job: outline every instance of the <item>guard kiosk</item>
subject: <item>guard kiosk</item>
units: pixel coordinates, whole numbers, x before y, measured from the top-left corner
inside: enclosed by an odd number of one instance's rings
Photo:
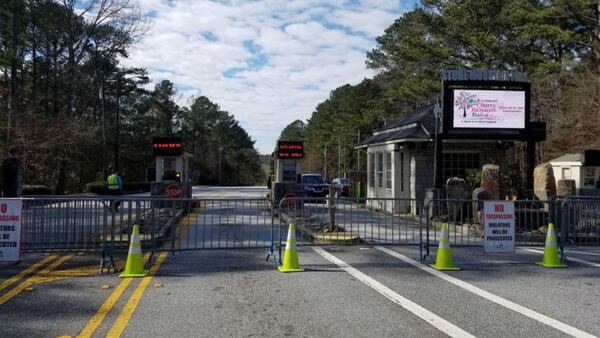
[[[304,197],[304,189],[301,183],[302,167],[302,160],[304,156],[304,151],[303,142],[299,141],[278,141],[277,147],[274,153],[274,171],[275,177],[272,188],[273,203],[277,208],[281,200],[285,197]]]
[[[191,183],[189,164],[193,155],[184,151],[183,143],[181,137],[154,137],[152,147],[156,165],[155,176],[155,181],[151,186],[151,195],[172,198],[191,198],[192,194],[192,181]]]

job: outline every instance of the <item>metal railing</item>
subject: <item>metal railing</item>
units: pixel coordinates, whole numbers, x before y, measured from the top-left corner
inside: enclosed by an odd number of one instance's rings
[[[589,245],[600,245],[600,197],[586,196],[574,196],[562,198],[558,201],[559,205],[557,209],[559,213],[557,217],[561,226],[562,230],[561,234],[565,241],[561,242],[561,248],[566,245],[584,246]]]
[[[105,257],[110,267],[114,253],[128,251],[131,230],[134,224],[139,226],[141,246],[150,252],[216,249],[270,248],[280,235],[276,234],[270,202],[266,199],[174,199],[145,197],[123,198],[85,197],[72,198],[54,197],[23,198],[22,238],[21,247],[23,252],[50,251],[99,251],[102,255],[101,265],[105,266]]]
[[[280,243],[285,242],[288,223],[294,223],[296,227],[296,237],[299,245],[317,245],[332,244],[341,245],[374,244],[419,245],[420,241],[421,218],[410,210],[420,210],[420,205],[413,199],[369,198],[357,199],[351,198],[318,198],[308,197],[300,198],[283,198],[277,207],[280,221]]]
[[[454,199],[437,199],[430,201],[425,205],[424,212],[426,220],[424,224],[422,249],[424,253],[420,257],[430,257],[430,247],[438,245],[439,230],[442,223],[447,223],[449,228],[449,242],[451,246],[484,246],[484,224],[483,205],[484,201],[480,200]],[[552,221],[554,209],[549,201],[523,200],[518,200],[514,202],[515,222],[515,245],[542,246],[545,241],[548,223]],[[555,225],[560,228],[560,224]]]
[[[397,245],[417,245],[429,255],[431,246],[437,246],[440,224],[449,223],[450,244],[454,246],[483,246],[482,201],[438,199],[429,201],[424,207],[416,200],[383,198],[285,198],[275,207],[266,199],[175,199],[144,197],[117,198],[99,197],[36,197],[23,199],[22,238],[21,248],[24,252],[47,251],[98,251],[111,262],[113,253],[126,252],[129,245],[129,235],[134,224],[139,225],[142,247],[152,252],[215,249],[269,248],[274,259],[278,260],[287,235],[289,222],[296,223],[298,245],[319,245],[328,244],[345,245],[368,244]],[[544,245],[548,222],[555,222],[561,248],[566,244],[577,245],[600,245],[600,197],[555,197],[549,201],[515,200],[515,235],[517,245]]]

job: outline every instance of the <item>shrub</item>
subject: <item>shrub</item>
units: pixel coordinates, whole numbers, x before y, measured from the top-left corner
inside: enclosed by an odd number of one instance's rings
[[[89,193],[93,193],[101,195],[105,193],[105,183],[102,181],[96,181],[85,184],[85,187],[84,192]]]
[[[150,191],[150,182],[124,182],[123,187],[124,193],[134,193],[141,192]],[[94,193],[100,195],[105,194],[105,181],[96,181],[85,184],[85,193]]]
[[[143,192],[150,191],[150,182],[125,182],[123,187],[125,193]]]
[[[24,196],[31,195],[51,195],[52,193],[51,189],[47,186],[43,185],[23,185],[23,194]]]

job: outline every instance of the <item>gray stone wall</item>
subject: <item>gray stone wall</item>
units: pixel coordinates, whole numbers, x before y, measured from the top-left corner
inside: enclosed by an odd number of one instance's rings
[[[414,158],[415,162],[411,164],[411,195],[419,201],[423,201],[426,195],[426,191],[434,187],[434,180],[433,176],[434,170],[434,150],[433,143],[429,143],[425,146],[417,143],[415,149],[411,150],[411,154]],[[492,162],[500,165],[500,171],[502,171],[502,167],[504,151],[498,147],[495,142],[481,143],[443,143],[443,151],[479,151],[481,155],[481,165]]]

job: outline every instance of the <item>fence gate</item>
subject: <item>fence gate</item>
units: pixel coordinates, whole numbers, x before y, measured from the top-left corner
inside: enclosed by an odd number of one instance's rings
[[[143,197],[129,198],[78,198],[45,197],[23,199],[22,248],[23,252],[48,251],[99,251],[112,262],[112,255],[117,252],[126,252],[129,245],[129,235],[135,223],[140,226],[140,238],[143,249],[153,251],[171,251],[215,249],[271,248],[275,238],[280,237],[275,232],[271,204],[268,199],[174,199]]]
[[[415,200],[407,199],[377,198],[363,198],[359,199],[345,198],[321,198],[306,197],[302,198],[283,198],[275,212],[279,215],[280,225],[277,232],[281,235],[278,239],[280,246],[285,244],[289,223],[294,223],[296,227],[296,237],[298,245],[325,245],[329,244],[342,245],[372,244],[391,245],[419,245],[421,227],[420,206]]]
[[[559,213],[557,216],[562,227],[561,236],[566,239],[563,245],[588,246],[600,246],[600,197],[585,196],[579,197],[566,197],[562,199],[557,199],[557,209]]]

